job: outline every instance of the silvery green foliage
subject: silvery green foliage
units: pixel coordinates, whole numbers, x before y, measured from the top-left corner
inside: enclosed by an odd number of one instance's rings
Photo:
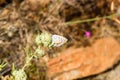
[[[43,32],[43,34],[42,32],[40,36],[40,34],[37,35],[35,41],[38,45],[42,43],[45,47],[49,47],[51,43],[52,37],[51,39],[51,34],[47,33],[48,32]]]
[[[37,57],[40,57],[44,55],[44,50],[42,50],[39,46],[36,50]]]
[[[27,76],[24,70],[22,69],[18,70],[14,70],[12,73],[12,74],[14,78],[14,80],[27,80]]]
[[[5,67],[7,63],[6,62],[2,62],[0,65],[0,71]]]
[[[38,34],[35,39],[35,41],[38,45],[41,44],[41,38],[39,34]]]
[[[53,46],[58,47],[62,45],[67,42],[67,38],[64,37],[59,35],[52,35],[52,44]]]

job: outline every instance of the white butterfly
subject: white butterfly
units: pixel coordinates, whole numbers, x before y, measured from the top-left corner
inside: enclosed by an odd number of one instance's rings
[[[68,41],[68,39],[62,36],[58,35],[52,35],[52,45],[56,47],[58,47],[62,45]]]

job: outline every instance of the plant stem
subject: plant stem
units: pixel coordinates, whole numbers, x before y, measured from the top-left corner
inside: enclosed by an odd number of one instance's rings
[[[30,62],[33,58],[33,56],[31,57],[30,58],[26,60],[25,65],[21,68],[24,70],[26,66],[28,66]]]
[[[112,17],[117,15],[119,14],[114,14],[110,15],[101,17],[91,18],[92,19],[79,20],[66,22],[65,24],[68,25],[78,24],[79,23],[90,22],[103,19],[112,19]]]

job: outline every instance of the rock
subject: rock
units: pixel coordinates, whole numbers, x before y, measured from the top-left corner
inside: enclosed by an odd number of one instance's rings
[[[119,61],[120,57],[120,46],[116,40],[113,38],[109,37],[107,38],[103,38],[96,41],[91,47],[81,48],[76,48],[72,47],[62,52],[61,55],[55,58],[49,60],[47,64],[48,68],[47,69],[48,76],[54,80],[68,80],[80,78],[86,77],[88,76],[97,74],[102,72],[108,69],[109,69],[115,64]]]

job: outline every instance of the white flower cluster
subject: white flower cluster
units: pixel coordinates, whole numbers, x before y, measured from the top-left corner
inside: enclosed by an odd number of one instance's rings
[[[12,73],[12,74],[14,78],[14,80],[27,80],[27,76],[24,70],[22,69],[18,70],[14,70]]]

